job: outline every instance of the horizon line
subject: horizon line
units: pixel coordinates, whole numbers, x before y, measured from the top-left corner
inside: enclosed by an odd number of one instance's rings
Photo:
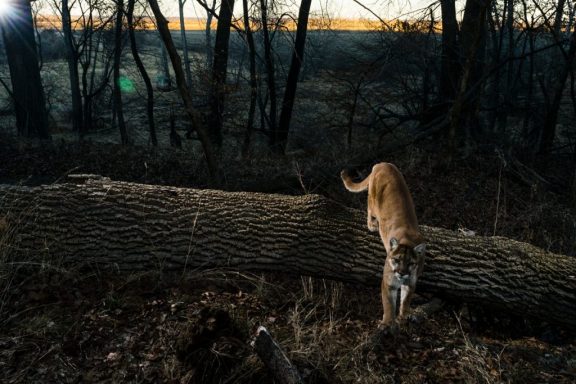
[[[308,30],[327,30],[350,31],[364,31],[377,30],[383,24],[378,20],[367,18],[345,18],[310,18],[308,24]],[[46,29],[54,29],[61,30],[61,16],[57,15],[43,15],[41,14],[37,16],[36,24],[39,28]],[[206,18],[192,17],[184,17],[186,31],[204,31],[206,28]],[[136,28],[138,30],[150,30],[155,29],[154,17],[142,17],[137,20],[144,25]],[[168,21],[168,26],[171,31],[180,31],[180,20],[178,16],[165,17]],[[417,21],[397,20],[384,21],[395,30],[406,24],[416,24]],[[78,15],[72,15],[72,28],[77,31],[82,29],[82,17]],[[296,23],[293,19],[288,19],[282,23],[283,29],[292,31],[296,31]],[[210,27],[215,30],[217,25],[217,20],[213,20]],[[441,23],[437,21],[434,29],[441,27]],[[242,21],[238,20],[241,27],[243,25]]]

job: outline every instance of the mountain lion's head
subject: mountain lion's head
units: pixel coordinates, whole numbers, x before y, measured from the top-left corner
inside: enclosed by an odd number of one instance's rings
[[[390,253],[387,257],[388,262],[389,262],[393,272],[398,279],[405,280],[412,276],[416,276],[420,262],[419,261],[423,258],[426,248],[425,244],[420,244],[415,247],[411,247],[407,245],[399,244],[397,238],[390,238]]]

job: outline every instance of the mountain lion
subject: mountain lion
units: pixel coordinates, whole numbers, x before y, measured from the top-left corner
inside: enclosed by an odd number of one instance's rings
[[[423,238],[419,231],[417,219],[411,195],[401,173],[395,165],[388,163],[380,163],[373,166],[372,171],[369,176],[359,183],[353,182],[345,169],[340,174],[346,188],[352,192],[360,192],[368,189],[367,224],[369,231],[378,231],[383,242],[387,253],[382,280],[381,289],[384,312],[381,327],[396,326],[396,307],[398,291],[400,289],[400,305],[398,321],[402,322],[407,319],[410,301],[416,286],[417,279],[422,273],[426,245],[423,242]]]

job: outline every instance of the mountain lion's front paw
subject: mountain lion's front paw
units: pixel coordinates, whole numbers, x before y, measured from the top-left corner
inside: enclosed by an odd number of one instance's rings
[[[378,333],[383,336],[394,334],[397,332],[397,327],[398,329],[396,322],[392,321],[386,322],[382,321],[378,326]]]

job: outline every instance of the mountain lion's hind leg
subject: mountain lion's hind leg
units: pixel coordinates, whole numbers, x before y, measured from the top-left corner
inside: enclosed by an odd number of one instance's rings
[[[378,231],[379,227],[379,224],[377,218],[373,216],[370,208],[368,208],[367,213],[367,226],[369,230],[373,232]]]

